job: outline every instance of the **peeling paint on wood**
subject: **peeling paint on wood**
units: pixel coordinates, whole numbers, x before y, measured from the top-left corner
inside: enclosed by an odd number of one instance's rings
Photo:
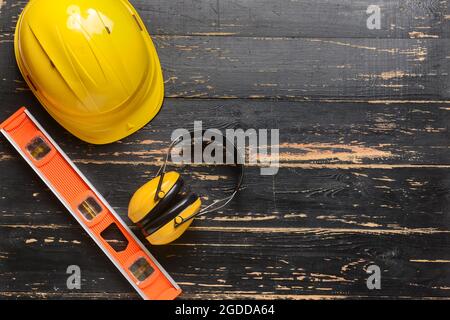
[[[421,38],[419,39],[426,38],[439,38],[439,36],[437,35],[426,34],[426,33],[418,31],[411,31],[413,32],[409,32],[410,39],[411,38]]]
[[[282,152],[280,154],[280,158],[282,162],[300,161],[308,161],[323,160],[327,159],[331,160],[335,159],[340,161],[356,163],[362,163],[362,159],[378,159],[383,158],[385,159],[393,157],[392,153],[358,145],[330,144],[332,143],[300,144],[291,143],[289,144],[281,144],[279,149],[286,148],[297,151],[297,155],[293,152],[286,153]]]

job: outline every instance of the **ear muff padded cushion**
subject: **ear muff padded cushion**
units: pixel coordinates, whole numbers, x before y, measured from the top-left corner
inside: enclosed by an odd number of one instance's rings
[[[145,216],[142,220],[137,223],[137,226],[143,229],[147,225],[151,223],[159,217],[171,204],[176,198],[179,194],[184,185],[184,180],[180,177],[174,185],[165,196],[161,199],[159,201],[153,209],[148,213]]]
[[[195,194],[191,193],[184,196],[180,196],[179,200],[172,206],[166,212],[150,223],[144,226],[143,232],[146,237],[150,235],[155,232],[175,218],[191,205],[196,202],[200,198]]]

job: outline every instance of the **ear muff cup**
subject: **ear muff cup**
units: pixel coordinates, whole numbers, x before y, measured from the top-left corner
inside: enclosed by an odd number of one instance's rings
[[[196,202],[200,198],[196,194],[191,193],[184,195],[178,194],[172,206],[169,207],[164,213],[157,216],[157,218],[145,225],[142,229],[145,237],[147,237],[157,231],[162,227],[173,220],[185,210],[190,206]]]
[[[197,198],[195,202],[189,205],[177,215],[174,219],[163,225],[156,231],[150,235],[145,238],[150,244],[155,245],[163,245],[168,244],[176,240],[182,236],[190,226],[193,222],[193,219],[188,220],[189,218],[194,216],[201,211],[201,199]],[[185,220],[186,222],[180,225],[176,225],[177,218],[181,218],[181,220]]]
[[[156,205],[150,212],[146,214],[144,218],[137,223],[137,226],[143,229],[148,225],[159,218],[175,200],[178,196],[182,189],[184,185],[184,180],[180,177],[174,185],[167,193]]]

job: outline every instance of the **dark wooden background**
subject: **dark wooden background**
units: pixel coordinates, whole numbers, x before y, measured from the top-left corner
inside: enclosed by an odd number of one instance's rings
[[[450,15],[447,1],[427,0],[317,0],[313,1],[267,0],[132,0],[154,38],[165,74],[167,96],[164,109],[157,119],[136,134],[120,142],[106,146],[88,145],[69,135],[49,117],[27,88],[16,66],[13,51],[13,34],[18,15],[27,1],[0,0],[0,119],[5,119],[20,106],[26,105],[118,212],[126,218],[127,205],[132,192],[155,173],[173,129],[192,125],[194,120],[203,120],[207,127],[280,128],[281,166],[278,176],[261,177],[257,166],[248,167],[245,186],[237,199],[222,212],[197,220],[185,236],[172,245],[150,249],[184,290],[183,298],[223,299],[242,298],[330,298],[450,298],[450,161],[449,146],[450,94]],[[0,148],[0,298],[138,298],[133,290],[64,208],[3,139]],[[180,169],[191,178],[192,188],[211,199],[233,185],[233,172],[222,168],[199,166]],[[72,264],[80,265],[82,272],[82,290],[69,291],[66,287],[66,267]],[[382,272],[382,290],[369,291],[366,286],[366,268],[371,264],[380,265]],[[368,30],[366,9],[371,4],[381,5],[382,30]]]

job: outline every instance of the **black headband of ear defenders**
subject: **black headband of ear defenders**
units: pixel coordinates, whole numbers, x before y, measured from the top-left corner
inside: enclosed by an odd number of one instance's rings
[[[242,155],[237,148],[235,143],[224,136],[221,145],[225,152],[224,157],[226,156],[227,152],[227,146],[233,146],[234,156],[234,163],[239,173],[238,181],[232,195],[227,203],[235,196],[241,187],[243,182],[244,176],[244,167],[245,159]],[[164,164],[161,167],[158,174],[162,177],[160,177],[158,185],[155,196],[155,201],[159,199],[159,193],[160,193],[167,163],[169,159],[172,149],[180,143],[185,141],[185,136],[181,136],[173,140],[168,150]],[[194,147],[195,143],[196,133],[201,133],[202,141],[202,150],[204,150],[212,141],[206,143],[203,139],[206,129],[201,131],[189,131],[191,146]],[[220,200],[220,201],[228,199],[227,198]]]

